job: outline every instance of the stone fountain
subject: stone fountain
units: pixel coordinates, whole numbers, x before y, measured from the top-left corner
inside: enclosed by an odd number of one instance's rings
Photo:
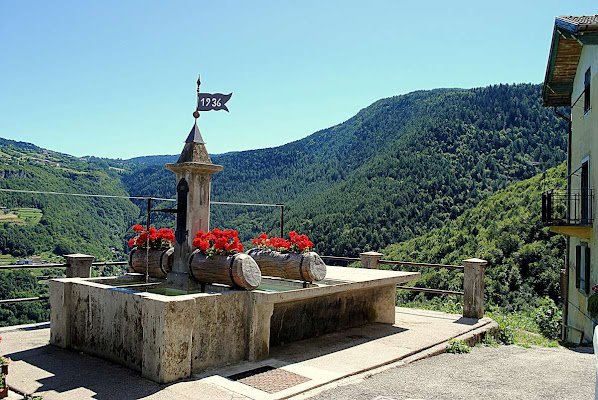
[[[248,360],[255,361],[267,358],[271,347],[369,323],[394,324],[396,284],[419,278],[419,273],[333,267],[328,267],[327,280],[312,284],[286,279],[264,277],[256,291],[238,290],[230,286],[197,282],[189,273],[189,256],[192,249],[193,232],[209,229],[211,175],[224,169],[211,162],[201,134],[195,121],[177,163],[165,165],[167,169],[175,173],[177,192],[177,224],[173,267],[164,280],[153,279],[154,288],[148,290],[142,275],[138,274],[104,278],[67,278],[50,280],[51,329],[51,345],[72,349],[107,359],[140,372],[143,376],[156,382],[165,383],[188,377],[208,369]],[[176,289],[177,295],[165,295],[167,289]],[[200,116],[197,109],[193,117]]]

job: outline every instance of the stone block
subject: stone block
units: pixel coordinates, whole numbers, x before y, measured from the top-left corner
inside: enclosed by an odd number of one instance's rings
[[[175,296],[171,297],[149,294],[144,294],[142,304],[142,311],[143,341],[141,370],[142,376],[159,383],[166,383],[189,377],[191,373],[191,360],[193,329],[197,315],[194,295]]]

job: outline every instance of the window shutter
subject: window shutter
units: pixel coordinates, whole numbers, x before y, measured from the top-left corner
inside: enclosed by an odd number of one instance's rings
[[[586,293],[588,294],[590,293],[591,285],[590,281],[591,277],[590,269],[591,265],[590,260],[590,247],[586,247],[585,250],[585,285]]]
[[[591,70],[589,67],[585,74],[584,87],[585,85],[584,92],[584,112],[588,112],[591,108],[590,99],[591,92],[590,88],[591,74]]]
[[[582,250],[580,245],[577,245],[576,247],[575,268],[576,272],[575,277],[575,286],[576,288],[580,288],[580,282],[581,262],[581,250]]]

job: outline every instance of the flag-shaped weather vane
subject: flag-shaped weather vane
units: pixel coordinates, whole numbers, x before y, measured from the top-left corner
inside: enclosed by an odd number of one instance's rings
[[[201,81],[200,76],[198,76],[197,83],[197,105],[196,109],[193,114],[194,118],[198,119],[200,115],[199,111],[215,111],[224,110],[230,112],[226,105],[232,96],[232,92],[226,95],[221,93],[201,93],[200,90]]]

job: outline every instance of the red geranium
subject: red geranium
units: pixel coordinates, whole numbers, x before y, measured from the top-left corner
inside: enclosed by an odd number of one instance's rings
[[[313,244],[309,239],[307,235],[300,235],[293,231],[289,233],[289,239],[284,238],[274,237],[268,238],[267,234],[260,234],[258,238],[253,239],[252,244],[259,248],[282,252],[285,253],[302,253],[311,251]]]
[[[193,245],[200,250],[202,254],[212,256],[216,254],[228,255],[232,255],[243,251],[244,247],[242,243],[239,240],[237,231],[233,230],[221,230],[216,228],[207,233],[203,231],[198,231],[194,240],[193,241]]]
[[[158,230],[154,227],[149,227],[149,246],[153,249],[165,249],[173,246],[175,238],[174,232],[170,229],[166,228],[162,228]],[[134,238],[129,240],[129,247],[136,245],[139,247],[147,247],[148,236],[148,232],[143,226],[136,224],[138,225],[133,226],[133,231],[138,232]]]

